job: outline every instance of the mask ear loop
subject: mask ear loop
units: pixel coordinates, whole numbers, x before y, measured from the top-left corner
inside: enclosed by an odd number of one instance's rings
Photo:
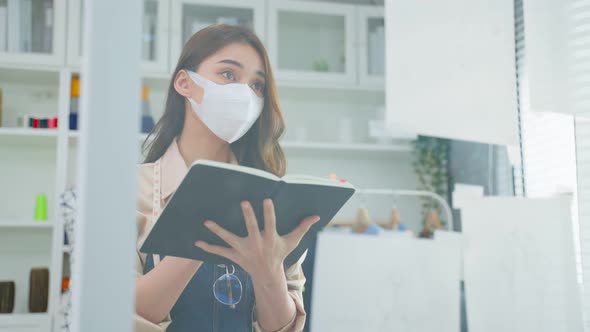
[[[206,80],[201,76],[195,72],[192,71],[188,69],[184,69],[184,70],[192,81],[204,90],[205,90]],[[189,97],[185,97],[189,102],[191,105],[193,109],[201,118],[205,116],[202,111],[201,109],[201,105],[196,102],[193,98]]]
[[[192,80],[198,85],[202,88],[204,88],[207,82],[207,80],[197,73],[193,71],[186,69],[185,70],[185,71]]]

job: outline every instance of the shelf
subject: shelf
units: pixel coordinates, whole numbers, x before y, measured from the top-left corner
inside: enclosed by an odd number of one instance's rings
[[[0,145],[13,145],[17,144],[22,145],[55,145],[57,134],[57,129],[41,129],[19,128],[12,128],[2,127],[0,130]]]
[[[75,140],[79,139],[80,136],[80,132],[78,131],[74,131],[70,130],[68,134],[69,138]],[[147,138],[147,134],[140,134],[138,135],[138,139],[141,143],[142,142]]]
[[[392,144],[373,144],[369,143],[349,144],[322,142],[306,142],[285,141],[281,142],[281,146],[286,149],[311,150],[341,151],[360,152],[364,151],[369,152],[411,152],[411,145],[407,142]],[[141,143],[146,139],[147,134],[140,134],[138,138]],[[70,132],[70,137],[75,139],[79,137],[79,133],[75,132]]]
[[[2,64],[0,67],[0,82],[7,82],[29,84],[34,81],[37,84],[53,85],[57,86],[59,83],[59,76],[60,68],[58,67],[39,65],[32,65],[28,66],[22,65],[9,65]]]
[[[38,129],[22,128],[18,128],[0,127],[0,137],[5,136],[13,136],[46,137],[57,137],[57,129]]]
[[[411,152],[411,145],[407,142],[392,144],[372,144],[368,143],[364,144],[347,144],[323,142],[282,142],[281,146],[288,150],[290,149],[307,150],[337,151],[360,152]]]
[[[49,220],[45,221],[31,221],[8,219],[0,219],[0,229],[5,228],[12,228],[35,229],[52,229],[55,224]]]
[[[374,144],[368,143],[348,144],[325,142],[306,142],[284,141],[280,143],[282,147],[289,150],[309,150],[332,151],[366,152],[409,152],[412,150],[409,141],[404,141],[393,144]],[[79,136],[79,132],[69,132],[70,138],[77,139]],[[141,143],[146,139],[147,134],[140,134],[138,138]]]
[[[7,313],[2,313],[0,316],[0,330],[9,327],[21,327],[25,328],[45,327],[49,327],[51,320],[51,316],[47,313]]]

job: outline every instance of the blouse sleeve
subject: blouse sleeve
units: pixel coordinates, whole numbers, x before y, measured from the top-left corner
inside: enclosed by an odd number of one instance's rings
[[[303,295],[303,290],[306,280],[303,272],[302,265],[307,253],[307,251],[297,262],[285,271],[289,295],[294,301],[296,308],[296,312],[291,321],[282,328],[275,331],[267,331],[262,329],[254,316],[253,327],[256,332],[298,332],[303,331],[306,319],[306,313],[304,308]],[[254,314],[256,309],[254,307]]]

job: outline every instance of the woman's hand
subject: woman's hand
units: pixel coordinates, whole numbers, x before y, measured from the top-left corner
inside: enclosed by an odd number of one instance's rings
[[[290,233],[280,237],[276,230],[276,221],[274,207],[271,199],[265,199],[263,203],[264,209],[264,231],[260,232],[254,210],[249,202],[243,201],[241,205],[248,233],[247,237],[240,237],[222,228],[214,222],[209,220],[204,223],[206,227],[230,245],[231,248],[212,245],[199,240],[195,245],[207,252],[224,257],[236,263],[249,273],[253,280],[262,279],[274,275],[278,272],[283,272],[283,262],[290,252],[294,250],[311,226],[320,220],[319,216],[312,216],[305,218],[297,228]]]

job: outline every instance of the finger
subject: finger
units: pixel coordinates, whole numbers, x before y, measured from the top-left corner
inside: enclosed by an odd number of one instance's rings
[[[274,235],[276,234],[276,217],[275,213],[274,204],[271,199],[265,199],[263,203],[264,207],[265,234]]]
[[[303,237],[312,226],[320,220],[320,216],[311,216],[304,219],[297,228],[285,236],[285,238],[291,247],[294,248],[297,246]]]
[[[213,221],[208,220],[204,222],[204,224],[209,230],[218,236],[232,247],[234,248],[238,245],[239,241],[239,237],[232,233],[226,230]]]
[[[196,243],[195,241],[195,246],[200,248],[205,251],[209,253],[221,256],[231,260],[235,262],[236,256],[237,258],[236,251],[233,249],[220,246],[212,245],[202,241],[197,241]]]
[[[256,216],[253,209],[251,205],[248,201],[242,201],[241,204],[246,226],[248,232],[248,236],[257,237],[261,236],[260,235],[260,231],[259,230],[257,221]]]

